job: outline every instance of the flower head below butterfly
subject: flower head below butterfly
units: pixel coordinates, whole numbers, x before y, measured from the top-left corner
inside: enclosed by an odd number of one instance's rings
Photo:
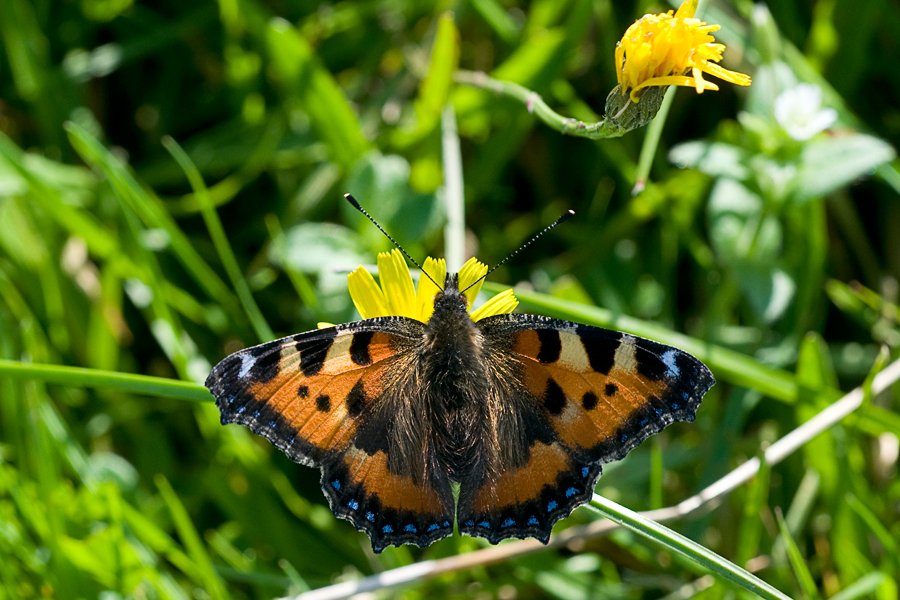
[[[420,276],[417,288],[414,287],[410,271],[401,253],[396,249],[388,253],[379,253],[377,259],[379,283],[362,265],[348,275],[348,287],[353,302],[363,319],[387,316],[404,316],[427,324],[434,310],[434,297],[442,290],[433,282],[444,282],[446,277],[446,264],[444,260],[429,257],[424,261],[423,270],[430,277]],[[473,257],[464,264],[458,273],[459,287],[466,299],[471,320],[477,321],[490,316],[510,313],[519,305],[512,290],[507,290],[491,298],[476,310],[472,308],[482,285],[483,277],[487,272],[487,266]]]

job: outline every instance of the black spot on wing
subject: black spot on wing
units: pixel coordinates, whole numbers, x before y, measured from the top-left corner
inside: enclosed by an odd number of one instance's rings
[[[607,375],[615,364],[615,354],[622,336],[621,332],[602,330],[582,326],[578,328],[577,333],[588,357],[591,368],[596,372]]]
[[[361,378],[351,389],[346,399],[348,412],[351,417],[357,417],[362,413],[369,401],[369,399],[366,394],[362,380]]]
[[[309,390],[308,386],[304,385],[299,385],[297,393],[298,397],[303,398],[303,399],[307,398],[309,394]]]
[[[586,391],[582,398],[582,405],[584,409],[589,411],[594,409],[598,403],[598,397],[591,391]]]
[[[361,366],[365,366],[371,364],[372,360],[369,351],[369,345],[375,332],[367,331],[354,333],[350,348],[350,357],[354,364]]]
[[[607,383],[604,389],[605,396],[611,397],[615,395],[618,391],[618,386],[613,383]]]
[[[544,393],[543,400],[544,405],[552,415],[556,415],[561,414],[566,404],[566,397],[564,392],[557,382],[552,377],[547,379],[547,385]]]
[[[537,358],[541,363],[549,363],[556,362],[560,357],[562,346],[559,331],[552,329],[539,329],[536,330],[540,343],[540,348]]]
[[[311,377],[316,375],[322,370],[328,351],[333,343],[338,330],[332,328],[314,332],[318,335],[308,338],[305,334],[301,334],[296,341],[296,348],[300,355],[300,366],[302,373],[305,377]]]
[[[387,415],[385,411],[375,410],[364,419],[359,421],[359,426],[353,440],[353,445],[371,456],[382,451],[390,457],[392,450],[390,442],[393,438],[393,428],[391,424],[393,415]]]
[[[325,394],[320,394],[316,399],[316,409],[322,412],[326,412],[330,411],[331,407],[330,397]]]

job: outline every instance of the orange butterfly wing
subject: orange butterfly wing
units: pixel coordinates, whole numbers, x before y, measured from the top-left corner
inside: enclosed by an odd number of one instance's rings
[[[422,333],[422,323],[400,317],[381,317],[291,336],[244,350],[227,357],[212,370],[206,384],[216,398],[223,424],[240,423],[266,438],[297,463],[322,468],[322,487],[334,513],[368,534],[377,552],[386,546],[407,543],[425,545],[452,533],[453,502],[450,484],[436,472],[429,477],[414,477],[393,458],[390,436],[397,434],[391,426],[397,415],[406,409],[403,394]]]
[[[532,415],[526,419],[504,425],[500,416],[498,439],[501,445],[527,445],[527,457],[499,466],[500,476],[463,482],[458,513],[460,532],[488,538],[493,543],[508,537],[535,537],[546,542],[553,524],[590,499],[601,470],[600,464],[620,459],[649,436],[678,420],[692,420],[702,397],[715,381],[704,364],[686,352],[629,334],[532,315],[501,315],[479,321],[485,340],[485,355],[491,363],[498,411]]]

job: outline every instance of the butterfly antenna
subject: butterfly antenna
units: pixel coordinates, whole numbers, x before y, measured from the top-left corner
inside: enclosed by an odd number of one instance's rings
[[[436,282],[434,280],[406,251],[399,243],[392,238],[358,202],[351,194],[347,193],[343,195],[351,205],[365,216],[406,256],[406,258],[410,261],[433,283],[440,289],[443,290],[443,287]]]
[[[465,289],[460,292],[462,293],[477,284],[488,276],[499,267],[522,250],[531,244],[543,235],[575,214],[573,210],[570,209],[556,220],[556,221],[535,235],[529,240],[505,258]]]

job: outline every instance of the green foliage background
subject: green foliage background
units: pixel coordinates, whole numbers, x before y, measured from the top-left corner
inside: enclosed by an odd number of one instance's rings
[[[742,0],[711,3],[702,18],[723,26],[717,38],[729,45],[724,66],[752,74],[753,87],[697,94],[679,89],[643,191],[633,193],[645,129],[603,142],[560,136],[512,100],[451,82],[456,65],[528,86],[564,115],[595,122],[615,81],[612,56],[616,41],[634,18],[669,7],[607,0],[474,0],[436,3],[417,0],[134,2],[130,0],[3,0],[0,19],[0,358],[203,381],[211,365],[235,350],[272,338],[355,318],[343,273],[390,247],[388,241],[339,198],[349,190],[414,257],[442,256],[444,219],[441,110],[449,101],[455,109],[465,183],[467,252],[493,265],[569,207],[578,215],[493,274],[494,286],[519,284],[523,309],[627,330],[682,344],[707,362],[719,380],[691,425],[677,424],[606,470],[597,491],[638,511],[673,504],[712,482],[864,380],[882,347],[886,360],[899,357],[900,173],[893,149],[900,139],[899,6],[887,0],[780,1],[767,9]],[[423,560],[469,552],[483,542],[454,536],[424,550],[403,547],[372,556],[366,539],[330,513],[318,488],[318,471],[295,465],[240,426],[221,427],[213,404],[116,391],[71,377],[65,386],[10,377],[7,362],[0,370],[0,598],[271,598]],[[900,485],[897,481],[898,402],[890,393],[868,400],[861,410],[700,517],[675,524],[677,529],[793,596],[896,599],[900,564]],[[586,598],[743,597],[749,593],[708,578],[696,566],[623,530],[565,552],[551,551],[444,576],[393,592],[408,597]],[[801,81],[817,84],[839,117],[831,129],[805,142],[792,139],[773,116],[776,96]],[[560,529],[595,518],[583,509],[559,525]]]

